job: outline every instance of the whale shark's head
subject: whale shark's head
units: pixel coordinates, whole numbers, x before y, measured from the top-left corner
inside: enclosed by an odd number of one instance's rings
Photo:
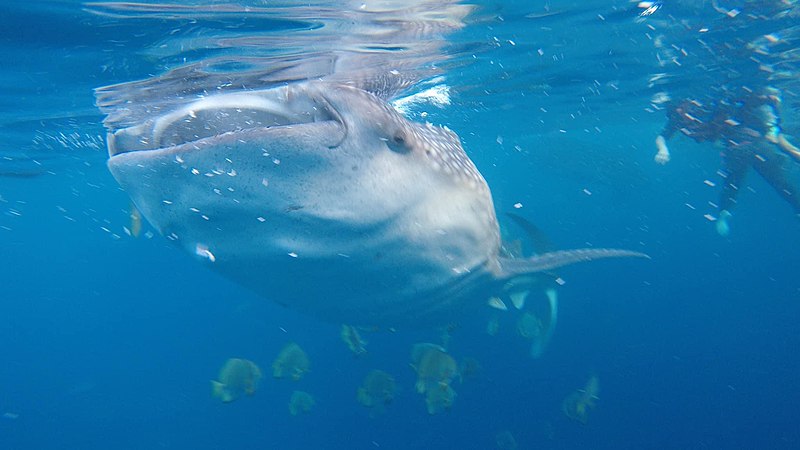
[[[109,135],[109,169],[149,221],[167,237],[182,244],[187,250],[214,261],[217,268],[267,296],[308,309],[327,309],[319,304],[319,290],[350,286],[354,303],[335,306],[336,311],[383,312],[390,301],[404,301],[452,281],[454,274],[465,274],[492,261],[499,249],[499,233],[489,188],[451,130],[407,120],[383,100],[358,88],[312,81],[266,90],[209,96],[135,126],[118,130]],[[316,280],[303,283],[298,277]]]

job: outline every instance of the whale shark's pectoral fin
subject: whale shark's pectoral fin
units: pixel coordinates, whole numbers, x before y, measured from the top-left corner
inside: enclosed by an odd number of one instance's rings
[[[519,275],[535,273],[541,272],[572,264],[606,258],[635,257],[651,259],[647,254],[628,250],[616,249],[600,249],[578,249],[550,252],[541,254],[528,258],[499,258],[500,270],[498,278],[505,279]]]

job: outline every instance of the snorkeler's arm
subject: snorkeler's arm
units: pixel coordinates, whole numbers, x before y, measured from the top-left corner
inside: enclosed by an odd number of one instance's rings
[[[795,161],[800,162],[800,149],[794,145],[786,138],[784,134],[780,133],[777,137],[777,141],[776,143],[782,151],[792,157]]]
[[[781,108],[782,102],[780,92],[777,88],[771,87],[766,87],[765,94],[768,102],[760,108],[761,115],[766,128],[765,139],[770,142],[778,146],[780,150],[787,154],[796,161],[800,162],[800,149],[791,143],[782,132],[780,126]]]

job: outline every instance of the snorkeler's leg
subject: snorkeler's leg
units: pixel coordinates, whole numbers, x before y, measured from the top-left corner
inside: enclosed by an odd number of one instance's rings
[[[736,197],[738,194],[739,188],[743,183],[750,163],[748,159],[752,154],[749,150],[745,149],[727,148],[723,157],[724,169],[726,176],[723,185],[718,207],[720,211],[716,224],[717,233],[726,237],[729,233],[729,226],[728,221],[731,216],[730,212],[736,202]]]
[[[772,148],[768,148],[759,153],[755,158],[753,164],[754,169],[791,205],[796,214],[800,214],[800,189],[789,181],[787,176],[786,157],[778,153]]]
[[[776,143],[782,151],[791,157],[795,162],[800,162],[800,149],[789,141],[782,133],[777,136],[777,141]]]

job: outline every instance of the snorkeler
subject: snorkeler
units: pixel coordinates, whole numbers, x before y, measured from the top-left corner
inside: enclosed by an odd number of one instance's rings
[[[731,209],[735,205],[739,187],[742,183],[749,167],[753,167],[794,209],[800,217],[800,190],[789,181],[786,175],[786,155],[800,162],[800,150],[781,133],[779,109],[781,100],[779,91],[771,86],[755,91],[743,86],[726,98],[705,104],[693,99],[685,99],[674,104],[668,111],[668,123],[655,141],[658,150],[654,161],[665,165],[671,158],[665,141],[679,131],[697,142],[721,141],[725,147],[721,154],[726,175],[718,206],[719,212],[716,227],[719,234],[725,236],[729,233],[728,221],[731,216]]]

